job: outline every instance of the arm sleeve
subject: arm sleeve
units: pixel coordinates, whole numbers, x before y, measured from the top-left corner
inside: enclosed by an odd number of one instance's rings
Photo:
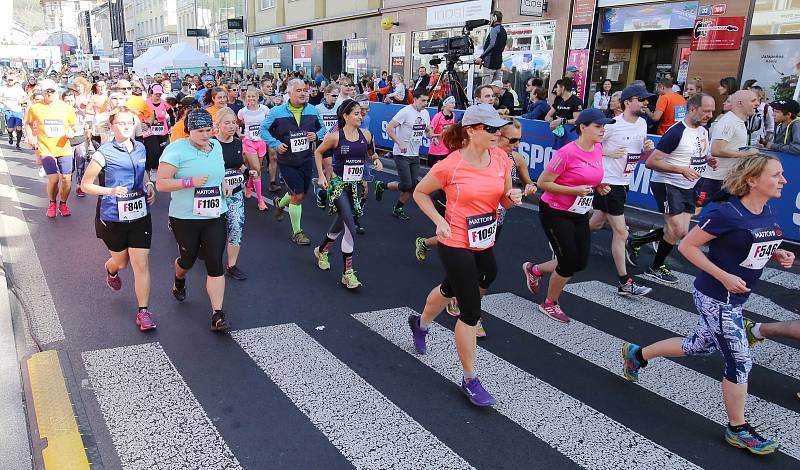
[[[656,147],[656,149],[666,154],[672,153],[678,146],[682,137],[683,124],[677,124],[679,125],[672,126],[662,137]]]
[[[180,163],[180,151],[178,148],[178,144],[173,143],[164,148],[162,155],[159,160],[160,161],[171,165],[178,168]]]
[[[722,123],[718,122],[713,128],[711,134],[711,140],[722,140],[729,143],[734,136],[735,131],[734,127],[727,122]]]
[[[601,94],[600,92],[596,92],[594,96],[593,104],[593,108],[600,108],[601,100]]]
[[[327,132],[327,129],[321,116],[316,110],[316,109],[312,107],[316,116],[317,120],[317,129],[316,133],[318,141],[321,142],[324,138]]]
[[[448,174],[450,173],[450,169],[449,164],[445,164],[446,160],[441,160],[432,167],[429,171],[429,173],[432,173],[434,177],[436,177],[442,187],[444,188],[447,182],[448,178]]]
[[[275,120],[276,110],[280,108],[273,108],[263,121],[260,128],[260,133],[261,139],[268,143],[270,148],[276,149],[280,146],[281,142],[278,140],[271,134],[269,129],[271,128]]]
[[[489,35],[489,44],[480,57],[482,59],[488,55],[493,52],[494,48],[496,47],[498,31],[498,27],[496,26],[491,28]]]
[[[106,164],[106,160],[104,155],[98,151],[97,151],[93,153],[90,160],[99,164],[101,168],[105,168]]]
[[[662,113],[666,111],[667,105],[667,100],[664,96],[660,96],[657,101],[655,109],[658,111],[662,111]]]
[[[563,147],[554,154],[553,158],[549,161],[544,169],[554,174],[559,175],[564,171],[570,159],[570,153],[564,149],[570,147]]]

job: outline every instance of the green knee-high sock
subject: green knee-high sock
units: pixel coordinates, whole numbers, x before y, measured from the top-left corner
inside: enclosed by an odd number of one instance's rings
[[[302,210],[302,205],[298,204],[288,204],[288,210],[290,217],[293,233],[298,233],[301,229],[300,225]]]
[[[278,204],[280,208],[285,208],[290,203],[291,199],[291,197],[289,193],[287,193],[280,199]]]

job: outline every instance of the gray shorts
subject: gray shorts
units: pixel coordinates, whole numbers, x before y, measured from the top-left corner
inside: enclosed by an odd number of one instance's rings
[[[394,159],[399,179],[399,188],[401,192],[413,192],[418,180],[420,164],[420,156],[414,156],[394,155]]]

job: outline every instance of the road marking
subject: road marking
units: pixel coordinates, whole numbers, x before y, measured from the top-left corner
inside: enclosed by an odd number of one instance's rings
[[[473,467],[316,341],[294,323],[236,331],[230,334],[265,373],[357,469],[415,468],[468,469]]]
[[[761,278],[763,281],[782,286],[788,289],[796,290],[800,289],[800,275],[784,270],[780,270],[772,268],[765,268]]]
[[[478,346],[476,361],[481,381],[497,400],[494,409],[510,419],[578,464],[587,468],[604,468],[679,469],[698,468],[693,464],[578,400]],[[452,382],[460,385],[462,374],[454,346],[454,335],[450,330],[434,323],[427,337],[428,354],[420,355],[414,353],[407,318],[415,312],[407,307],[354,314],[354,318],[421,361]]]
[[[621,346],[624,341],[573,319],[569,324],[558,324],[540,313],[533,302],[513,294],[504,293],[486,296],[483,300],[482,307],[484,311],[562,349],[588,361],[622,378]],[[723,426],[728,422],[723,405],[720,382],[670,360],[660,359],[650,363],[639,375],[639,385],[650,391]],[[751,395],[746,402],[746,415],[754,417],[782,444],[781,451],[796,459],[800,459],[800,414]]]
[[[241,469],[239,463],[159,343],[146,344],[83,352],[82,356],[88,376],[121,462],[123,469],[190,468]]]
[[[752,293],[744,305],[744,309],[757,314],[780,321],[796,320],[800,320],[800,315],[790,311],[780,306],[771,300],[760,295]],[[693,285],[695,277],[681,272],[671,271],[678,279],[678,284],[667,284],[652,277],[641,274],[637,277],[689,293],[692,293],[694,289]]]
[[[632,317],[668,330],[680,336],[687,336],[692,335],[700,315],[645,297],[628,298],[616,294],[616,287],[597,281],[589,281],[573,284],[569,284],[565,287],[565,291],[582,298]],[[774,341],[767,341],[752,350],[754,362],[764,367],[793,378],[800,379],[800,350]]]

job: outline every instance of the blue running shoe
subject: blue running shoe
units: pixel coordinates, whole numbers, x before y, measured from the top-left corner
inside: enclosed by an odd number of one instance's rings
[[[481,407],[493,406],[496,402],[495,398],[487,391],[483,387],[480,381],[477,377],[475,377],[469,381],[466,381],[462,378],[461,388],[472,404]]]
[[[634,383],[638,383],[638,373],[641,366],[635,355],[637,350],[641,350],[641,347],[632,343],[624,342],[622,349],[622,357],[624,365],[623,370],[624,375],[627,380]]]
[[[408,319],[408,323],[410,328],[412,332],[413,340],[416,351],[420,354],[426,354],[427,350],[426,341],[426,337],[429,331],[421,329],[419,324],[421,317],[414,315],[410,315]]]
[[[756,432],[749,423],[745,423],[746,429],[739,432],[735,432],[730,429],[730,426],[726,426],[725,439],[732,446],[745,449],[754,454],[759,455],[765,455],[773,453],[780,448],[780,444],[776,441],[771,439],[765,439]]]

